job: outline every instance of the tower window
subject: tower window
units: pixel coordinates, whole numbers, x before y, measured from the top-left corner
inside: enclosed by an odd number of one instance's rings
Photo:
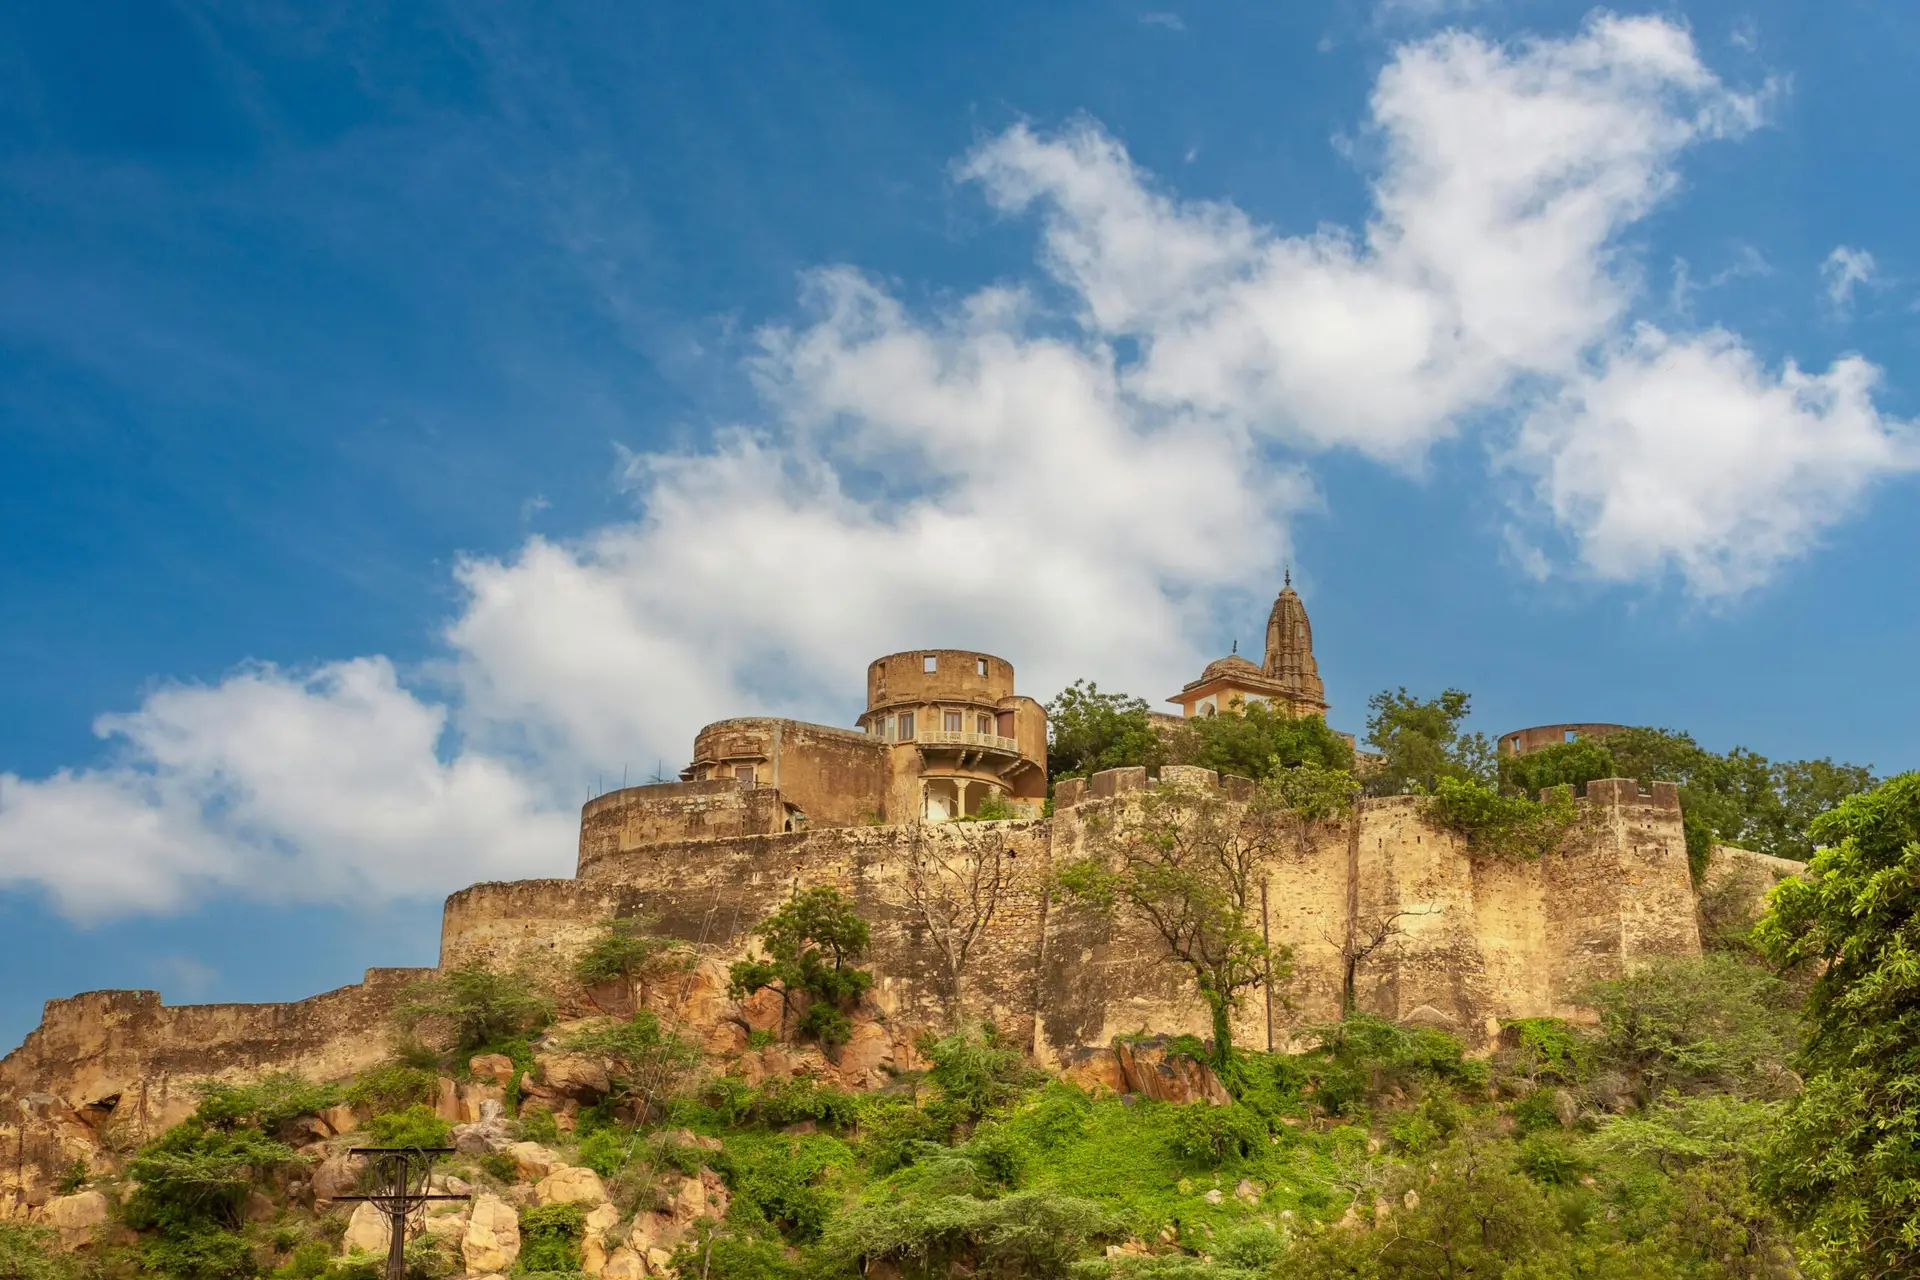
[[[986,658],[978,658],[976,661],[976,671],[979,676],[985,677],[988,673],[988,664]]]
[[[907,741],[914,739],[914,714],[910,712],[900,714],[897,719],[898,731],[898,740]]]
[[[957,733],[962,731],[963,713],[956,711],[946,711],[944,715],[944,727],[947,732]]]
[[[755,772],[754,765],[735,765],[733,771],[736,780],[750,782],[754,780]]]
[[[931,654],[927,654],[923,656],[923,673],[934,673],[937,669],[937,655]]]
[[[990,735],[994,733],[994,718],[986,714],[978,714],[976,718],[976,731],[983,735]]]

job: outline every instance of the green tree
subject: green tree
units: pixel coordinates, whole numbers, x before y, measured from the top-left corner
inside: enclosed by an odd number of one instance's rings
[[[1605,744],[1597,738],[1581,738],[1570,742],[1557,743],[1531,753],[1503,755],[1499,762],[1500,783],[1503,789],[1529,799],[1537,797],[1544,789],[1565,786],[1581,792],[1589,781],[1618,776],[1616,760]]]
[[[23,1224],[0,1222],[0,1280],[69,1280],[75,1270],[70,1261],[56,1253],[56,1235],[51,1231]]]
[[[1871,792],[1847,798],[1812,822],[1810,837],[1819,846],[1805,877],[1787,880],[1773,890],[1771,911],[1754,930],[1757,947],[1777,965],[1814,971],[1805,1011],[1807,1046],[1800,1060],[1807,1087],[1791,1104],[1768,1169],[1772,1187],[1817,1242],[1837,1277],[1920,1273],[1920,1041],[1920,771],[1893,777]]]
[[[594,938],[575,961],[574,970],[575,979],[585,986],[618,980],[646,983],[687,972],[695,962],[693,952],[684,942],[654,933],[654,922],[641,916],[605,920]]]
[[[427,1028],[461,1054],[518,1036],[545,1025],[553,1016],[553,1003],[524,972],[496,970],[475,962],[455,968],[409,987],[394,1016],[404,1032],[412,1036]]]
[[[1328,770],[1352,771],[1353,749],[1318,716],[1293,717],[1276,712],[1266,704],[1236,705],[1217,715],[1192,718],[1181,724],[1168,751],[1174,762],[1195,764],[1223,773],[1258,779],[1266,778],[1277,770],[1309,764]]]
[[[1122,694],[1101,693],[1094,682],[1080,680],[1059,693],[1047,706],[1049,738],[1048,757],[1050,779],[1084,777],[1109,768],[1136,766],[1157,767],[1165,757],[1164,746],[1149,717],[1149,706],[1144,700]]]
[[[781,995],[784,1022],[799,997],[807,1002],[796,1030],[831,1047],[845,1042],[851,1028],[845,1013],[872,984],[871,972],[853,967],[863,956],[870,940],[869,926],[857,913],[852,902],[832,887],[818,886],[797,894],[755,929],[765,954],[738,962],[729,969],[730,985],[736,997],[771,988]]]
[[[1138,804],[1121,812],[1104,834],[1105,851],[1064,866],[1058,880],[1064,892],[1101,910],[1123,909],[1145,923],[1160,939],[1170,957],[1187,969],[1212,1015],[1214,1065],[1224,1071],[1231,1057],[1231,1020],[1249,990],[1272,976],[1278,982],[1290,972],[1290,952],[1265,942],[1254,915],[1262,870],[1286,837],[1291,816],[1269,782],[1244,806],[1228,801],[1218,791],[1166,786],[1147,793]]]
[[[1434,790],[1440,778],[1449,777],[1472,780],[1491,785],[1496,778],[1493,749],[1483,733],[1463,734],[1461,724],[1470,711],[1470,695],[1457,689],[1445,689],[1436,699],[1420,700],[1403,688],[1380,692],[1369,699],[1368,741],[1384,755],[1383,764],[1369,775],[1366,786],[1372,794],[1387,795]]]
[[[1797,1048],[1794,1023],[1785,983],[1765,969],[1722,953],[1695,957],[1662,957],[1641,965],[1623,977],[1593,984],[1581,1000],[1598,1011],[1600,1023],[1597,1051],[1600,1063],[1623,1074],[1639,1102],[1645,1105],[1669,1092],[1728,1092],[1743,1096],[1774,1096],[1791,1083],[1785,1068]]]

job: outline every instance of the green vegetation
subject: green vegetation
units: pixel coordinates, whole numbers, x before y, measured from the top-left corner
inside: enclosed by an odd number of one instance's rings
[[[1546,801],[1502,794],[1475,778],[1440,776],[1425,809],[1427,819],[1438,827],[1462,833],[1471,849],[1500,857],[1536,858],[1556,847],[1561,838],[1577,824],[1580,812],[1570,789],[1560,788],[1549,792]]]
[[[833,888],[820,886],[798,893],[756,928],[765,955],[732,964],[729,973],[732,991],[742,997],[771,987],[781,996],[783,1025],[798,999],[805,1005],[796,1028],[800,1034],[813,1037],[829,1047],[844,1043],[851,1028],[845,1013],[872,984],[872,973],[851,966],[863,956],[870,937],[868,925],[855,911],[850,900]]]
[[[1284,948],[1270,947],[1253,920],[1262,866],[1280,849],[1291,816],[1269,784],[1246,806],[1235,805],[1217,791],[1167,787],[1146,793],[1137,808],[1120,814],[1109,834],[1112,857],[1088,857],[1063,867],[1057,880],[1064,893],[1101,911],[1123,909],[1146,924],[1161,941],[1169,958],[1185,968],[1211,1012],[1215,1064],[1224,1066],[1231,1054],[1231,1019],[1250,988],[1269,979],[1282,980],[1290,970],[1290,957]]]
[[[404,1034],[417,1037],[423,1031],[457,1055],[472,1053],[493,1044],[513,1039],[547,1024],[553,1016],[553,1003],[525,972],[502,972],[481,964],[468,964],[413,985],[395,1015]]]
[[[610,1101],[615,1105],[629,1107],[642,1118],[680,1092],[683,1084],[700,1062],[699,1048],[662,1027],[653,1011],[642,1009],[626,1022],[610,1021],[567,1038],[562,1043],[562,1049],[595,1057],[606,1067],[611,1085]]]
[[[1169,735],[1168,760],[1174,763],[1194,764],[1226,774],[1259,779],[1302,766],[1311,766],[1319,770],[1352,773],[1353,749],[1318,716],[1293,717],[1277,712],[1264,703],[1236,704],[1221,713],[1187,720]]]
[[[654,934],[652,922],[639,916],[606,921],[593,941],[584,949],[574,965],[574,976],[582,985],[591,986],[614,979],[646,983],[686,972],[694,961],[693,951],[686,944]]]
[[[76,1270],[66,1258],[60,1257],[55,1251],[53,1233],[43,1229],[16,1223],[0,1222],[0,1280],[70,1280]]]
[[[1757,945],[1774,964],[1812,977],[1806,1008],[1806,1048],[1798,1062],[1806,1088],[1787,1105],[1768,1185],[1818,1244],[1819,1255],[1839,1277],[1911,1274],[1920,1269],[1920,1014],[1920,785],[1920,773],[1905,773],[1864,794],[1851,797],[1813,821],[1810,836],[1821,847],[1804,878],[1785,881],[1773,891],[1771,914],[1756,929]]]
[[[585,1211],[580,1204],[556,1203],[522,1209],[520,1216],[521,1250],[515,1265],[516,1273],[577,1272],[581,1266],[580,1245],[584,1232]]]
[[[1129,695],[1100,693],[1095,683],[1081,680],[1062,691],[1047,704],[1049,741],[1048,760],[1050,781],[1073,777],[1087,777],[1109,768],[1139,766],[1155,769],[1165,760],[1165,747],[1149,716],[1148,703]]]
[[[374,1145],[396,1147],[416,1147],[427,1148],[447,1145],[450,1136],[451,1124],[436,1114],[432,1108],[424,1105],[414,1105],[401,1112],[377,1116],[370,1120],[366,1127]]]
[[[1403,687],[1395,691],[1382,691],[1368,700],[1367,741],[1381,753],[1382,761],[1367,777],[1367,791],[1375,796],[1435,792],[1443,778],[1491,785],[1496,779],[1493,747],[1483,733],[1465,734],[1460,727],[1471,709],[1470,695],[1452,688],[1429,700],[1417,699]]]
[[[1817,844],[1811,830],[1814,820],[1848,797],[1875,785],[1870,767],[1836,763],[1829,759],[1775,762],[1742,747],[1721,755],[1704,749],[1687,733],[1636,726],[1599,738],[1580,739],[1500,760],[1500,780],[1505,789],[1529,796],[1554,785],[1579,788],[1597,777],[1633,777],[1644,787],[1654,781],[1677,781],[1697,879],[1713,842],[1726,843],[1800,861],[1810,859]]]

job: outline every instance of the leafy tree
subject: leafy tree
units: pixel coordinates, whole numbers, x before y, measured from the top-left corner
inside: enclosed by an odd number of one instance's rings
[[[694,963],[693,951],[679,940],[661,936],[653,931],[653,921],[639,917],[628,917],[605,921],[594,939],[582,952],[574,964],[575,979],[585,986],[616,980],[637,981],[643,984],[688,971]]]
[[[201,1099],[195,1116],[212,1127],[229,1130],[239,1127],[252,1127],[273,1135],[293,1120],[316,1113],[343,1100],[338,1086],[313,1083],[297,1073],[272,1073],[248,1085],[237,1085],[211,1080],[195,1084]]]
[[[940,1088],[951,1119],[966,1123],[976,1122],[991,1109],[1012,1098],[1023,1084],[1031,1082],[1019,1049],[1003,1039],[990,1024],[977,1031],[965,1027],[943,1037],[923,1036],[917,1048],[932,1064],[927,1077]]]
[[[1325,770],[1352,771],[1353,749],[1318,716],[1295,717],[1280,713],[1265,703],[1234,706],[1220,714],[1186,719],[1175,733],[1169,753],[1174,762],[1196,764],[1215,771],[1256,779],[1268,777],[1277,771],[1309,764]]]
[[[1164,746],[1149,717],[1149,706],[1144,700],[1122,694],[1101,693],[1094,682],[1078,680],[1047,704],[1049,737],[1048,759],[1050,780],[1071,777],[1086,777],[1105,769],[1133,766],[1157,767],[1164,757]]]
[[[653,1012],[642,1008],[626,1022],[609,1022],[566,1038],[561,1045],[565,1051],[592,1055],[606,1067],[614,1101],[635,1104],[643,1121],[651,1110],[661,1110],[679,1094],[700,1061],[700,1050],[661,1025]]]
[[[1663,957],[1645,964],[1623,977],[1594,984],[1581,998],[1600,1013],[1597,1053],[1601,1064],[1623,1073],[1637,1100],[1644,1104],[1668,1092],[1726,1091],[1749,1096],[1777,1094],[1787,1082],[1785,1065],[1795,1050],[1795,1032],[1785,984],[1769,971],[1726,955],[1711,954],[1697,958]]]
[[[1770,1182],[1800,1223],[1814,1236],[1837,1277],[1878,1276],[1920,1272],[1920,1028],[1920,798],[1920,772],[1897,775],[1869,793],[1849,797],[1813,821],[1809,836],[1821,846],[1804,877],[1785,881],[1773,890],[1772,909],[1755,930],[1756,944],[1775,964],[1815,971],[1806,1006],[1805,1092],[1791,1103],[1770,1168]]]
[[[1552,745],[1530,753],[1503,755],[1498,763],[1501,787],[1530,800],[1548,788],[1569,787],[1578,792],[1590,781],[1617,776],[1618,763],[1600,739],[1589,737]]]
[[[798,996],[808,1001],[797,1030],[830,1046],[844,1043],[851,1029],[845,1013],[872,984],[872,973],[852,966],[863,956],[871,938],[868,924],[856,913],[853,903],[832,887],[818,886],[795,895],[755,930],[766,954],[735,963],[729,970],[731,989],[740,997],[771,987],[781,995],[784,1022]]]
[[[1212,1016],[1215,1067],[1225,1070],[1231,1055],[1231,1020],[1249,990],[1269,978],[1282,981],[1290,970],[1290,953],[1279,947],[1269,948],[1253,916],[1262,868],[1286,837],[1289,814],[1270,782],[1244,807],[1212,791],[1168,786],[1147,793],[1138,805],[1122,812],[1105,834],[1108,851],[1064,866],[1058,880],[1064,892],[1102,910],[1125,909],[1157,933],[1170,958],[1187,968]]]
[[[423,1027],[433,1028],[458,1053],[470,1052],[495,1042],[506,1040],[545,1025],[553,1017],[553,1004],[523,971],[501,972],[478,962],[454,968],[410,987],[394,1016],[405,1034],[415,1034]]]
[[[1432,700],[1419,700],[1402,687],[1396,691],[1382,691],[1369,699],[1368,742],[1382,752],[1385,762],[1368,776],[1368,791],[1379,796],[1433,790],[1441,777],[1469,779],[1491,785],[1496,774],[1493,749],[1483,733],[1464,734],[1459,727],[1470,711],[1470,695],[1451,688]]]

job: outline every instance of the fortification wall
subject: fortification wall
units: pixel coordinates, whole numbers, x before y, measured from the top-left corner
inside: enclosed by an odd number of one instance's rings
[[[594,798],[583,807],[579,849],[580,860],[667,842],[780,832],[785,826],[785,811],[779,793],[770,786],[757,786],[729,778],[628,787]]]
[[[776,788],[785,804],[801,812],[812,826],[845,826],[866,823],[882,815],[890,766],[888,745],[879,739],[857,731],[780,718],[734,718],[706,726],[695,739],[694,769],[731,775],[731,767],[752,765],[757,784]],[[702,833],[686,832],[683,838],[693,838]]]
[[[0,1148],[12,1156],[0,1171],[0,1217],[44,1203],[59,1170],[74,1158],[92,1158],[100,1135],[112,1131],[130,1141],[148,1138],[190,1115],[199,1102],[194,1083],[209,1078],[243,1081],[274,1071],[297,1070],[316,1079],[343,1078],[376,1065],[387,1056],[389,1015],[407,985],[432,973],[423,969],[368,969],[364,981],[292,1003],[164,1005],[157,991],[96,991],[46,1002],[41,1023],[0,1065]]]

